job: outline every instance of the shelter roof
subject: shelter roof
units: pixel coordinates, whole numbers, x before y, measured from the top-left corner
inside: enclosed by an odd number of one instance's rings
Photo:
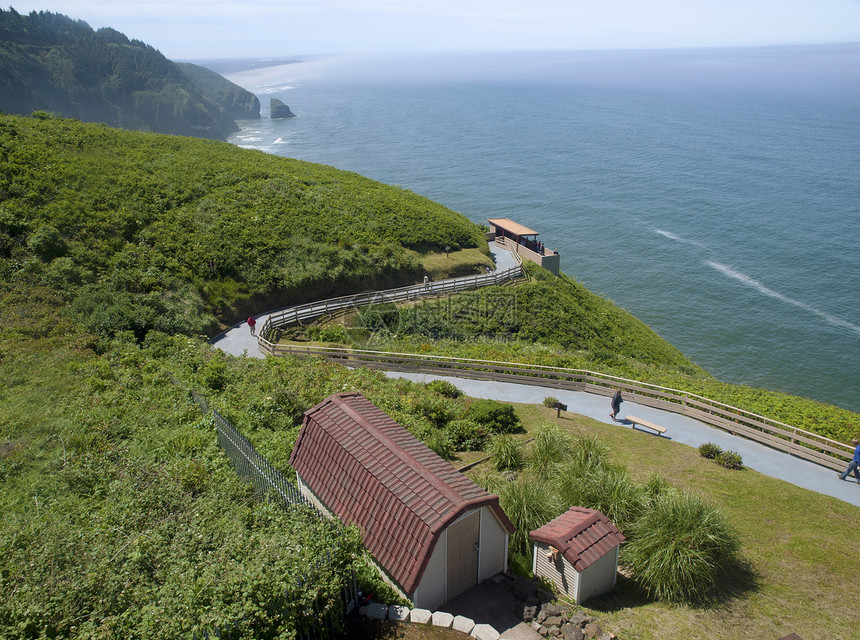
[[[518,236],[522,236],[539,235],[539,233],[523,225],[511,220],[508,218],[488,218],[488,223],[496,227],[502,228]]]
[[[362,395],[358,393],[345,393],[330,396],[306,412],[301,430],[289,461],[304,482],[331,512],[347,524],[356,524],[362,531],[365,546],[388,574],[407,594],[411,594],[418,584],[442,531],[466,512],[485,506],[492,508],[503,527],[511,534],[515,529],[500,507],[498,496],[489,494],[436,454]]]
[[[596,510],[575,506],[545,525],[529,533],[529,537],[535,541],[551,545],[559,550],[568,561],[580,572],[620,544],[625,538],[604,514]]]

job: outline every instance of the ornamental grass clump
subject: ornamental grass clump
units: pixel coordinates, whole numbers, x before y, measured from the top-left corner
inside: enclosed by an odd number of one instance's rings
[[[509,470],[514,471],[521,469],[525,463],[525,458],[522,443],[513,436],[509,435],[501,435],[493,438],[487,447],[487,451],[491,461],[496,470],[501,471]]]
[[[736,451],[723,451],[716,455],[714,459],[717,463],[726,468],[731,469],[739,470],[743,468],[743,464],[742,457]]]
[[[599,510],[607,516],[622,532],[643,513],[645,509],[647,494],[643,488],[632,479],[625,468],[608,464],[589,466],[575,460],[555,467],[554,481],[562,503]]]
[[[537,428],[529,450],[529,462],[532,469],[542,480],[548,478],[554,466],[567,457],[570,451],[570,443],[568,438],[562,430],[556,425],[542,425]]]
[[[651,597],[672,603],[703,604],[716,593],[721,580],[735,562],[740,540],[718,509],[689,493],[668,492],[658,497],[642,515],[624,531],[629,539],[622,552],[621,562]]]
[[[717,457],[722,452],[722,448],[717,444],[708,442],[699,446],[698,449],[700,455],[706,458],[713,459]]]
[[[515,531],[510,538],[510,548],[512,552],[530,556],[530,540],[528,536],[529,532],[542,526],[562,513],[563,509],[554,496],[554,492],[541,481],[533,476],[522,475],[515,480],[506,483],[500,487],[499,494],[500,505],[515,527]]]

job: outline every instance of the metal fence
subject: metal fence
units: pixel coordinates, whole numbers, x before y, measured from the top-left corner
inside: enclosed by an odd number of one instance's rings
[[[260,494],[286,509],[309,507],[321,518],[328,518],[256,450],[250,441],[216,410],[212,410],[218,441],[239,476],[248,480]],[[340,623],[358,602],[358,591],[354,572],[350,571],[343,578],[341,597],[334,602],[334,607],[323,605],[320,600],[315,600],[307,610],[294,617],[297,637],[307,640],[320,640],[334,636],[340,627]],[[298,593],[320,568],[328,567],[336,549],[313,560],[307,572],[299,578],[293,587]],[[199,638],[207,640],[211,638],[228,639],[232,636],[231,629],[213,629],[202,634]],[[208,398],[203,394],[192,390],[192,398],[205,415],[209,412]],[[287,602],[291,600],[288,593]],[[199,637],[195,633],[194,640]]]

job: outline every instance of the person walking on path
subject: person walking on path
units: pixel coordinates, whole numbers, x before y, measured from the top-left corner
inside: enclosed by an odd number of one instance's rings
[[[429,276],[426,274],[425,273],[423,280],[424,288],[427,289],[429,288]]]
[[[247,320],[247,323],[249,327],[251,335],[255,337],[255,328],[256,322],[253,316],[249,316]]]
[[[851,442],[855,447],[853,458],[849,463],[845,471],[839,475],[840,480],[846,480],[847,476],[853,471],[856,481],[860,483],[860,464],[860,440],[854,438]]]
[[[621,404],[623,401],[620,389],[616,389],[613,396],[611,401],[612,413],[610,413],[610,417],[616,422],[616,416],[620,410]]]

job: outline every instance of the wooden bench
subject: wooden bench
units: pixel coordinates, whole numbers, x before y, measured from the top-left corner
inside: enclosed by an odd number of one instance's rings
[[[666,428],[646,420],[630,415],[629,415],[624,419],[628,422],[632,423],[634,427],[637,425],[651,429],[655,431],[660,434],[664,434],[667,430]]]

